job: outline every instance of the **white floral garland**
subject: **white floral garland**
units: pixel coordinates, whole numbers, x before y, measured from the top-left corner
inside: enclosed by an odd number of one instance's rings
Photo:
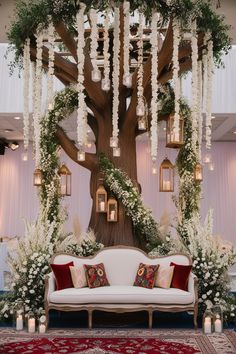
[[[84,52],[85,41],[84,36],[84,14],[86,7],[85,3],[80,3],[80,8],[76,16],[76,25],[78,34],[77,49],[77,56],[78,64],[77,62],[78,76],[78,81],[77,86],[78,98],[77,121],[77,139],[80,150],[85,145],[87,138],[87,112],[85,100],[84,89],[84,63],[85,59]]]
[[[91,23],[91,32],[90,36],[91,42],[90,52],[90,56],[93,68],[92,76],[92,80],[95,81],[100,81],[99,79],[101,75],[101,74],[98,68],[97,61],[97,50],[98,44],[97,39],[98,35],[97,20],[98,17],[97,12],[95,9],[91,9],[89,13],[89,15]],[[94,79],[93,74],[97,76],[97,79]]]
[[[107,11],[105,15],[104,24],[104,45],[103,49],[104,59],[104,78],[102,81],[102,89],[105,91],[109,91],[110,89],[110,62],[109,43],[109,23],[110,25],[109,16],[109,11]]]
[[[203,126],[202,107],[202,62],[203,61],[199,60],[198,65],[198,110],[197,114],[198,120],[198,160],[201,161],[202,153],[201,155],[202,139],[202,130]]]
[[[33,116],[34,126],[34,133],[35,153],[35,161],[36,167],[40,167],[40,131],[41,109],[42,87],[42,53],[43,39],[44,33],[39,31],[37,31],[36,40],[37,49],[36,60],[36,64],[35,83],[34,112]]]
[[[118,112],[119,108],[119,87],[120,65],[120,60],[119,62],[120,56],[120,12],[119,7],[115,7],[114,12],[114,30],[113,53],[113,71],[112,75],[113,95],[112,120],[112,125],[113,129],[112,134],[112,140],[116,143],[114,144],[117,145],[112,147],[116,147],[118,146],[118,138],[119,130],[118,126],[119,114]]]
[[[151,46],[151,84],[152,88],[151,111],[151,157],[154,162],[157,157],[158,135],[158,78],[158,33],[157,26],[159,18],[159,12],[154,12],[152,16],[151,27],[151,36],[150,40]]]
[[[49,25],[48,30],[48,36],[49,52],[48,71],[47,91],[48,98],[47,96],[47,98],[48,108],[51,109],[53,108],[53,102],[54,102],[53,98],[54,94],[54,90],[53,86],[54,80],[53,75],[54,77],[54,60],[55,56],[54,49],[55,40],[54,33],[54,27],[52,21]]]
[[[29,89],[30,69],[30,40],[28,37],[24,45],[23,66],[23,70],[24,90],[24,106],[23,111],[24,131],[24,149],[26,150],[28,149],[29,141]]]
[[[206,148],[210,149],[211,145],[211,139],[212,121],[211,123],[212,115],[212,92],[213,72],[213,44],[212,39],[209,39],[207,46],[207,72],[206,101]]]
[[[172,60],[173,66],[173,81],[175,100],[175,112],[174,119],[173,132],[176,137],[179,136],[179,118],[180,120],[179,111],[180,107],[179,103],[180,97],[180,89],[179,68],[179,58],[178,58],[180,39],[180,25],[178,19],[174,18],[173,21],[173,56]]]
[[[128,87],[132,84],[130,71],[129,62],[129,55],[130,35],[130,4],[128,1],[124,1],[123,5],[124,19],[124,43],[123,41],[124,50],[123,48],[124,53],[123,72],[123,84]]]
[[[137,43],[138,49],[138,61],[137,82],[137,102],[136,113],[139,117],[140,116],[144,115],[145,111],[144,93],[143,82],[143,14],[139,12],[139,28],[138,33],[139,39]],[[142,112],[143,110],[143,114],[141,114]]]
[[[194,151],[196,152],[198,139],[198,116],[199,110],[198,103],[198,49],[196,25],[196,21],[195,19],[192,23],[192,29],[191,27],[192,35],[191,39],[192,57],[192,102],[191,106],[192,128],[192,146]]]

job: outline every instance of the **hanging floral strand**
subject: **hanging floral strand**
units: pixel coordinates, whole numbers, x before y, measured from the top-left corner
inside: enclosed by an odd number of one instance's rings
[[[144,97],[143,92],[144,94],[143,83],[143,20],[144,18],[142,13],[139,13],[139,29],[138,33],[139,39],[137,44],[138,48],[138,62],[137,83],[137,101],[136,113],[138,117],[141,117],[145,115],[145,106]]]
[[[179,132],[179,111],[180,89],[179,68],[179,58],[178,58],[180,39],[180,27],[178,19],[174,18],[173,21],[173,56],[172,60],[173,66],[173,81],[175,100],[175,112],[174,119],[173,132],[176,138],[176,140],[178,140]]]
[[[199,114],[198,105],[198,49],[197,36],[196,25],[196,21],[195,19],[192,23],[192,36],[191,40],[192,56],[192,105],[191,109],[192,123],[192,145],[195,152],[196,152],[197,147],[198,135],[198,112]]]
[[[158,135],[158,79],[157,81],[158,75],[158,33],[157,26],[159,18],[159,13],[153,12],[151,24],[151,36],[150,40],[151,46],[151,84],[152,88],[151,111],[151,157],[154,162],[157,157]]]
[[[110,25],[109,16],[109,12],[107,9],[104,20],[104,45],[103,49],[104,61],[104,77],[101,84],[102,90],[107,91],[111,90],[110,89],[110,62],[109,43],[109,23]]]
[[[203,119],[202,114],[202,94],[203,90],[202,85],[203,85],[202,74],[202,62],[203,61],[199,60],[198,65],[198,106],[198,111],[197,115],[198,119],[198,157],[200,162],[201,160],[201,156],[202,138]]]
[[[24,109],[23,113],[24,129],[24,149],[26,150],[28,149],[29,141],[29,89],[30,69],[30,40],[28,37],[24,45],[23,66],[23,70],[24,90]]]
[[[37,31],[36,40],[37,51],[36,58],[36,65],[35,82],[34,115],[33,113],[34,128],[34,132],[35,152],[35,161],[36,167],[40,167],[40,129],[41,109],[42,87],[42,56],[43,36],[43,32]]]
[[[48,29],[48,37],[49,53],[48,72],[48,79],[47,83],[48,87],[48,98],[47,96],[48,109],[52,109],[54,100],[53,101],[54,91],[53,85],[54,65],[54,57],[55,59],[54,48],[55,41],[54,32],[54,28],[53,23],[50,22]]]
[[[80,3],[80,8],[76,16],[76,22],[78,35],[77,46],[77,59],[78,61],[77,65],[78,71],[78,81],[77,86],[78,98],[77,121],[77,139],[79,147],[78,157],[81,161],[81,151],[86,142],[87,138],[87,112],[85,100],[84,89],[84,60],[85,62],[84,51],[85,42],[84,35],[84,14],[86,6],[84,3]]]
[[[113,96],[112,119],[112,124],[113,128],[112,137],[110,142],[110,146],[114,148],[113,152],[114,154],[114,149],[118,148],[118,138],[119,130],[118,126],[119,112],[118,114],[119,106],[119,88],[120,60],[119,62],[120,54],[120,14],[119,7],[115,7],[114,12],[114,31],[113,54],[113,71],[112,76],[113,92]]]
[[[99,82],[101,79],[101,73],[98,67],[97,62],[97,50],[98,44],[97,40],[98,36],[97,19],[98,17],[97,12],[95,9],[91,9],[89,15],[91,23],[91,33],[90,37],[91,41],[90,56],[93,68],[91,75],[92,75],[92,81],[97,82]]]
[[[213,44],[212,40],[213,39],[209,39],[207,46],[207,73],[206,94],[206,148],[210,149],[211,145],[211,135],[212,121],[211,123],[212,115],[212,91],[213,71]],[[211,38],[210,35],[208,36]]]
[[[123,73],[123,83],[125,86],[130,88],[132,85],[132,77],[130,73],[129,60],[129,55],[130,35],[130,4],[128,1],[124,1],[123,5],[124,19],[124,54]]]

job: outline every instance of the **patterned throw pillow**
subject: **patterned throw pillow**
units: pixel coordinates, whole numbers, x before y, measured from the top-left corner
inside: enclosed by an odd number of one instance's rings
[[[156,287],[165,288],[165,289],[170,288],[171,283],[173,275],[174,270],[174,266],[172,266],[160,265],[157,271],[157,277],[156,275],[155,285]]]
[[[70,267],[71,276],[74,287],[75,288],[80,288],[87,287],[87,282],[84,268],[83,266],[77,267],[79,266],[70,266],[69,269]]]
[[[134,285],[135,286],[143,287],[151,289],[154,287],[157,269],[158,269],[159,265],[149,265],[141,263],[140,262],[137,272],[135,280]]]
[[[93,288],[105,286],[109,286],[110,285],[107,279],[105,270],[103,262],[99,264],[93,265],[88,265],[84,264],[84,266],[86,274],[87,281],[89,288]]]

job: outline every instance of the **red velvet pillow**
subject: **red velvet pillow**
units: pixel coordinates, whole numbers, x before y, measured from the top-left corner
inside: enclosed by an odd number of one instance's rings
[[[52,269],[56,280],[56,284],[57,290],[61,290],[67,288],[73,288],[73,284],[72,280],[69,266],[74,266],[73,260],[72,262],[71,262],[64,264],[50,264],[50,265]]]
[[[84,264],[84,267],[86,274],[87,281],[89,288],[93,288],[105,286],[109,286],[110,285],[107,279],[107,278],[104,265],[103,263],[99,263],[101,264],[89,265]]]
[[[182,290],[187,291],[188,289],[188,281],[189,277],[192,267],[192,265],[182,265],[171,262],[170,266],[174,265],[174,272],[171,285],[172,288],[178,288]]]

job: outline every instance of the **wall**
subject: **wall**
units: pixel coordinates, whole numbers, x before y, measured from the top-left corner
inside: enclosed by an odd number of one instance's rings
[[[38,204],[36,188],[32,184],[32,176],[34,168],[34,163],[32,158],[27,162],[21,161],[21,157],[22,147],[15,151],[7,149],[5,155],[0,157],[0,236],[13,236],[17,235],[22,236],[24,233],[24,226],[23,219],[32,220],[36,218],[38,210]],[[213,207],[214,211],[214,233],[219,234],[236,245],[235,230],[236,188],[236,142],[218,142],[214,143],[211,151],[212,159],[215,164],[215,171],[209,171],[206,165],[204,169],[203,194],[201,202],[201,208],[202,216],[205,217],[208,209]],[[168,211],[171,215],[173,223],[176,213],[171,197],[171,193],[159,193],[158,175],[151,175],[151,162],[147,142],[137,142],[138,170],[138,177],[142,187],[142,194],[145,205],[149,207],[153,212],[154,216],[158,221],[164,211]],[[72,196],[64,198],[64,203],[68,208],[69,217],[65,227],[67,231],[72,231],[73,227],[73,220],[78,217],[83,230],[87,228],[90,216],[91,200],[89,192],[89,181],[90,173],[70,160],[64,153],[61,153],[61,161],[66,163],[72,173]],[[174,163],[176,154],[176,150],[172,149],[166,149],[162,142],[159,149],[158,166],[166,155]]]

